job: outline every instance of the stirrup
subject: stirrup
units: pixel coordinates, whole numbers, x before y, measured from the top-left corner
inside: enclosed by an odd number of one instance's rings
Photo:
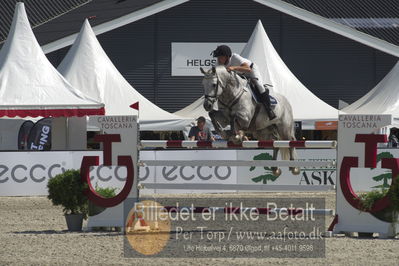
[[[271,121],[277,118],[277,116],[274,112],[273,109],[272,111],[270,107],[269,111],[266,107],[266,111],[269,119]],[[272,119],[272,115],[274,116]]]
[[[272,119],[271,114],[268,114],[269,120],[271,121],[277,118],[277,117],[274,113],[274,117]]]

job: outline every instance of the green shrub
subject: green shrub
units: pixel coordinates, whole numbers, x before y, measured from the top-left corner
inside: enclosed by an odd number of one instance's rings
[[[111,198],[115,196],[116,196],[116,192],[117,188],[104,188],[98,187],[97,183],[95,189],[98,194],[105,198]],[[104,211],[107,208],[99,206],[98,206],[90,202],[88,208],[88,212],[89,216],[92,216],[97,215]]]
[[[392,189],[381,187],[380,189],[374,190],[360,194],[359,197],[361,207],[363,211],[367,211],[371,209],[375,202],[387,195],[391,202],[391,206],[393,211],[399,211],[399,179],[397,179],[392,185]]]
[[[47,185],[49,196],[48,194],[48,198],[52,201],[53,205],[59,206],[59,205],[63,206],[63,210],[64,214],[83,214],[85,218],[87,218],[88,206],[88,201],[87,197],[83,194],[84,190],[88,188],[87,184],[81,182],[80,171],[78,170],[67,170],[66,172],[58,175],[50,179]]]
[[[363,211],[367,211],[371,209],[375,202],[376,202],[382,198],[387,194],[388,190],[389,189],[383,188],[379,189],[381,190],[374,190],[360,194],[359,197],[360,204]]]
[[[117,188],[113,188],[109,187],[105,188],[98,187],[97,184],[96,185],[95,189],[97,193],[105,198],[111,198],[115,196],[116,196],[116,192]]]
[[[390,191],[388,188],[382,187],[378,190],[373,190],[369,192],[363,193],[359,196],[360,205],[362,211],[369,211],[376,202],[382,198],[387,195],[391,202],[390,206],[383,210],[376,212],[370,213],[375,217],[383,221],[391,223],[397,223],[397,215],[399,212],[399,179],[392,184]]]

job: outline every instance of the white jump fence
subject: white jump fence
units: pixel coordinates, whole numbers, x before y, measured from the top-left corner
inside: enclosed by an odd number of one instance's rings
[[[394,237],[399,230],[399,225],[395,222],[386,221],[375,216],[374,212],[384,210],[389,212],[389,207],[392,202],[388,195],[378,201],[367,211],[362,210],[359,204],[359,197],[356,193],[351,181],[357,179],[359,183],[368,178],[372,178],[373,173],[360,174],[356,171],[350,171],[356,168],[376,168],[377,162],[378,143],[387,143],[387,135],[375,133],[393,124],[393,119],[391,115],[370,114],[340,114],[338,121],[338,144],[336,161],[337,175],[335,191],[336,195],[336,213],[332,222],[327,231],[331,233],[351,233],[355,232],[368,233],[378,233],[380,238]],[[132,141],[138,137],[137,117],[124,117],[124,121],[128,121],[129,126],[119,128],[113,127],[115,121],[119,121],[120,117],[116,116],[111,119],[111,124],[104,123],[102,119],[97,120],[97,126],[109,134],[115,134],[105,141],[114,143],[115,154],[122,154],[121,161],[131,159],[135,168],[139,165],[158,166],[172,165],[195,166],[246,166],[291,167],[321,167],[334,165],[334,160],[328,161],[281,161],[267,160],[245,161],[210,160],[209,158],[194,161],[182,160],[142,160],[138,160],[138,151],[148,149],[165,149],[183,150],[187,148],[199,148],[223,149],[230,148],[239,149],[296,148],[301,149],[328,148],[333,149],[337,148],[337,142],[333,141],[245,141],[240,144],[224,141],[205,142],[197,141],[141,141],[140,143]],[[325,190],[333,189],[333,186],[282,186],[246,184],[168,183],[138,183],[138,171],[129,171],[124,193],[109,199],[100,197],[90,189],[89,194],[93,202],[99,202],[99,206],[108,207],[105,211],[89,219],[88,227],[101,226],[125,226],[125,220],[117,217],[123,217],[123,207],[121,203],[128,198],[139,199],[141,189],[162,189],[201,190],[208,189],[216,192],[240,190],[253,191],[287,191],[291,192]],[[399,158],[382,158],[379,169],[388,169],[392,174],[392,179],[397,178],[399,170]],[[321,215],[333,215],[335,211],[328,209],[311,210]],[[96,165],[98,157],[89,156],[86,161],[87,167],[91,164]],[[212,208],[216,211],[230,211],[220,206],[195,207],[196,208]],[[278,212],[284,210],[259,208],[258,210],[268,212]],[[86,182],[91,183],[87,170],[82,177]],[[108,164],[112,159],[108,158]]]
[[[183,150],[192,148],[223,149],[250,149],[283,148],[324,149],[336,149],[337,145],[337,141],[244,141],[240,144],[236,144],[228,141],[172,141],[142,140],[139,145],[139,149],[157,148],[158,149],[181,149]],[[282,192],[290,192],[294,191],[303,192],[328,191],[334,190],[335,186],[330,185],[314,186],[288,185],[273,185],[251,184],[220,184],[198,183],[149,183],[143,182],[138,185],[138,189],[158,189],[191,190],[235,191]],[[244,166],[267,167],[328,167],[335,166],[335,160],[325,161],[275,160],[253,160],[249,161],[243,160],[140,160],[137,166]],[[320,215],[334,215],[334,210],[330,209],[315,209],[314,213]],[[207,208],[225,211],[225,208],[219,207],[195,207],[198,209]],[[275,212],[280,210],[268,210]]]

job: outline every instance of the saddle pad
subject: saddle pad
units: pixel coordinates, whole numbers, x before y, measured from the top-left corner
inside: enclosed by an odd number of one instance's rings
[[[256,103],[261,103],[260,96],[257,90],[255,90],[251,88],[248,90],[251,92],[252,96]],[[271,95],[269,95],[271,105],[274,106],[278,104],[277,100]]]
[[[278,102],[277,101],[272,95],[269,95],[271,105],[277,105]]]

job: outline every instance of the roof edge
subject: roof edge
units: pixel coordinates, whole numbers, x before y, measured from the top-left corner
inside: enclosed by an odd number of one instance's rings
[[[349,27],[330,20],[303,9],[297,7],[279,0],[252,0],[254,1],[286,14],[297,18],[301,20],[312,24],[340,35],[348,38],[373,48],[392,55],[399,58],[399,46],[390,43],[371,36],[367,34],[360,32]]]
[[[190,0],[165,0],[160,2],[139,10],[107,22],[97,25],[92,28],[95,34],[98,35],[126,25],[139,20],[158,13],[171,8],[189,1]],[[76,38],[79,33],[80,32],[70,35],[42,46],[43,52],[46,54],[63,48],[67,46],[72,45]]]

